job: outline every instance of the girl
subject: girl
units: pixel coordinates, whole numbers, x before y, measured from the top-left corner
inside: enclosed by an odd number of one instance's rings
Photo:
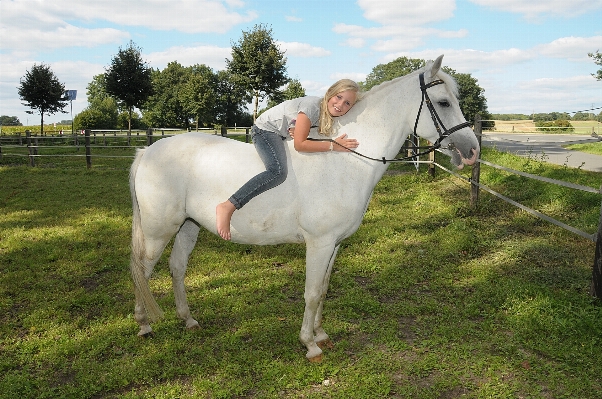
[[[244,185],[226,201],[217,205],[216,214],[217,232],[224,240],[231,240],[230,223],[233,212],[241,208],[254,197],[284,182],[287,175],[287,162],[284,141],[289,135],[293,137],[295,151],[306,152],[346,151],[346,148],[353,149],[357,148],[359,144],[356,139],[347,139],[345,133],[335,139],[337,145],[328,141],[313,141],[307,140],[311,126],[318,126],[320,135],[330,136],[333,132],[334,119],[346,114],[358,99],[360,92],[356,82],[343,78],[331,86],[327,91],[324,98],[316,97],[304,97],[286,101],[264,112],[256,121],[251,131],[253,142],[267,170],[255,176]]]

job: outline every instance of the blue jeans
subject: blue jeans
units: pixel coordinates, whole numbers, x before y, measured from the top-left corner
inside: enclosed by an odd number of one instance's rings
[[[266,168],[266,171],[260,173],[252,178],[232,195],[229,200],[237,209],[241,208],[253,198],[262,193],[283,183],[287,176],[287,160],[284,142],[285,138],[275,133],[252,126],[252,139],[258,153]]]

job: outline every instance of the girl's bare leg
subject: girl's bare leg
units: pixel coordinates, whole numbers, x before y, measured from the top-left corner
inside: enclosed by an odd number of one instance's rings
[[[217,233],[225,240],[231,240],[230,227],[230,223],[233,212],[236,210],[235,206],[228,200],[217,205],[216,210],[216,217]]]

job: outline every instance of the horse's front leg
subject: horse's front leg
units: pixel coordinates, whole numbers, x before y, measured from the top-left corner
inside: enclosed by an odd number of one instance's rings
[[[324,284],[328,279],[329,270],[334,258],[336,251],[334,243],[325,245],[318,245],[308,242],[306,252],[306,275],[305,292],[304,296],[305,300],[305,308],[302,326],[299,337],[301,342],[305,345],[308,351],[305,356],[312,362],[318,362],[322,360],[322,350],[318,347],[314,333],[316,318],[320,308],[320,321],[321,319],[321,310],[325,292]],[[320,323],[321,337],[328,337],[321,327],[321,320]]]
[[[172,278],[172,283],[175,299],[177,316],[185,322],[188,329],[199,328],[199,324],[191,315],[187,300],[184,281],[189,257],[196,243],[200,227],[190,220],[187,220],[181,227],[175,238],[172,252],[170,256],[169,266]]]
[[[328,333],[327,335],[322,326],[322,316],[324,301],[328,290],[330,278],[332,272],[335,259],[339,249],[339,246],[337,245],[334,250],[327,268],[324,278],[323,282],[322,295],[320,303],[318,306],[314,323],[314,339],[316,343],[321,349],[328,348],[332,348],[332,343],[329,338]]]

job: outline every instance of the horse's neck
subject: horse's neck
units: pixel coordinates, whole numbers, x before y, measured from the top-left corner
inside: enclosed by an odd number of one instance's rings
[[[372,158],[380,159],[385,158],[389,159],[394,157],[411,131],[416,117],[413,104],[420,101],[415,92],[419,92],[418,84],[412,76],[407,76],[373,92],[368,92],[365,96],[348,114],[340,118],[341,126],[338,133],[347,133],[350,137],[357,138],[360,144],[357,151]],[[409,86],[416,83],[416,88]]]

